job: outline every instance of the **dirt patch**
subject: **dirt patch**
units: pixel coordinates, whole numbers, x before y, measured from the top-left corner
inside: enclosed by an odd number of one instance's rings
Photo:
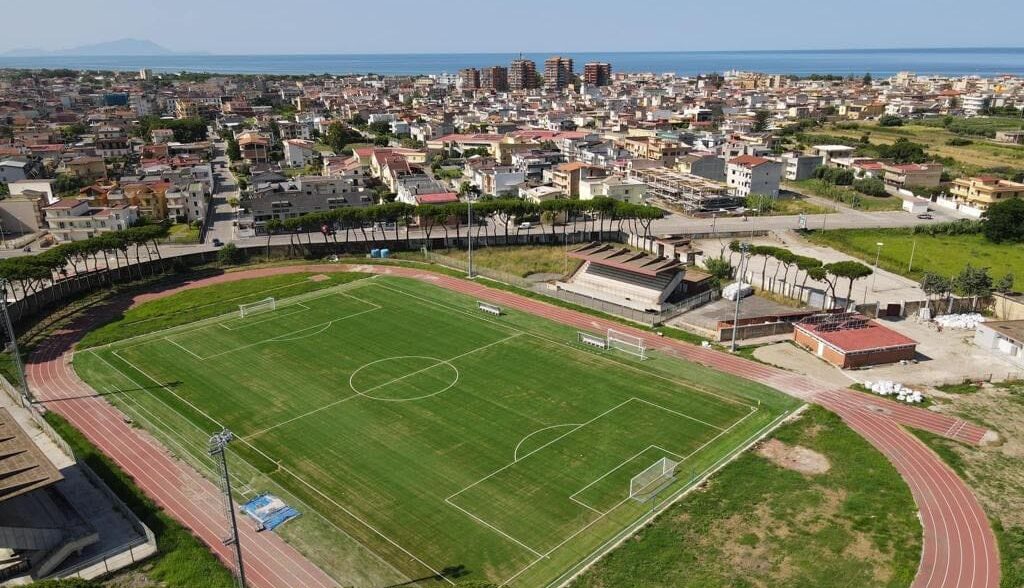
[[[320,282],[325,281],[330,279],[328,275],[322,274],[317,274],[312,276],[311,277],[310,275],[309,280],[313,282]]]
[[[808,475],[819,475],[828,472],[831,466],[827,457],[813,450],[799,446],[791,446],[773,438],[760,446],[756,453],[783,468],[790,469]]]

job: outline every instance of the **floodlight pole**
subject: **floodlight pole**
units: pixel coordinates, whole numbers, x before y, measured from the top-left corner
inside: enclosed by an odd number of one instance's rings
[[[7,289],[11,282],[5,278],[0,278],[0,312],[3,316],[3,326],[10,340],[14,363],[18,376],[23,405],[27,407],[33,402],[32,398],[28,385],[23,363],[21,357],[16,334],[13,328],[10,318],[7,303]]]
[[[467,195],[468,211],[468,278],[471,279],[473,278],[472,236],[473,219],[472,214],[472,197]]]
[[[746,261],[749,248],[749,244],[743,241],[740,245],[741,258],[737,274],[737,284],[736,297],[734,311],[734,317],[730,350],[735,353],[737,349],[737,345],[738,325],[742,286],[744,278]]]
[[[224,545],[230,545],[234,547],[234,552],[236,568],[236,585],[240,588],[246,588],[246,584],[241,545],[240,546],[237,520],[233,500],[227,462],[226,450],[228,445],[233,438],[233,434],[226,428],[210,437],[209,444],[209,455],[219,459],[222,487],[224,493],[230,526],[230,536],[222,541]]]

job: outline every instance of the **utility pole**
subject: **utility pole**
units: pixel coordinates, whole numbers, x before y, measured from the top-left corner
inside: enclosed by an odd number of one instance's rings
[[[15,332],[10,319],[7,303],[7,289],[10,283],[6,278],[0,278],[0,312],[3,316],[3,325],[10,342],[10,346],[13,357],[14,365],[18,375],[23,404],[26,408],[31,404],[33,400],[27,384],[27,380]]]
[[[750,244],[745,242],[740,244],[741,259],[737,273],[737,286],[734,313],[734,321],[732,333],[732,339],[730,348],[731,352],[735,353],[737,349],[737,335],[741,296],[742,286],[744,282],[747,256]]]
[[[908,264],[908,272],[912,271],[912,267],[914,255],[916,250],[916,239],[914,239],[913,242],[912,246],[912,250],[909,263]]]
[[[246,588],[246,583],[236,515],[233,500],[227,462],[226,450],[228,445],[233,439],[233,435],[228,429],[224,429],[210,437],[209,444],[209,454],[213,457],[219,459],[222,489],[225,496],[225,501],[230,527],[230,536],[222,541],[225,546],[234,546],[234,552],[236,568],[236,585],[240,588]]]

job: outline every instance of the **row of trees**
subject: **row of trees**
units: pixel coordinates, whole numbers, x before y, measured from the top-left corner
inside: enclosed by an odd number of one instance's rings
[[[976,306],[978,299],[988,297],[994,292],[1007,293],[1013,291],[1014,277],[1013,273],[1007,273],[997,281],[990,275],[987,267],[977,268],[968,263],[959,274],[951,278],[930,272],[924,274],[919,284],[926,295],[930,307],[934,301],[945,298],[949,300],[949,307],[948,311],[952,309],[952,294],[964,298],[972,298],[972,311]]]
[[[584,230],[599,231],[628,228],[632,232],[649,237],[652,222],[663,214],[659,208],[622,202],[608,197],[600,197],[590,200],[557,199],[536,203],[516,198],[482,199],[472,204],[473,225],[476,229],[476,236],[492,234],[496,237],[500,226],[506,240],[510,239],[513,224],[516,237],[520,232],[519,225],[522,221],[540,219],[556,236],[556,227],[561,225],[563,238],[571,222],[574,230],[579,222],[583,222]],[[291,233],[291,244],[301,243],[301,234],[307,234],[307,243],[313,243],[310,233],[320,231],[325,243],[338,242],[337,232],[344,231],[344,241],[348,241],[351,232],[358,231],[367,243],[375,238],[375,227],[382,226],[394,231],[394,239],[399,240],[399,225],[411,226],[416,220],[428,239],[440,229],[448,239],[450,227],[457,233],[468,223],[470,206],[467,202],[413,205],[400,202],[391,202],[375,206],[356,208],[343,208],[309,214],[285,220],[272,220],[267,223],[268,247],[272,234]]]
[[[135,258],[141,261],[145,252],[146,261],[161,260],[158,241],[167,237],[169,228],[165,223],[132,227],[125,230],[103,233],[85,240],[63,243],[36,255],[12,257],[0,260],[0,278],[5,278],[10,297],[35,294],[49,285],[61,286],[66,278],[73,275],[81,275],[88,282],[95,280],[109,282],[110,276],[100,270],[111,269],[106,255],[113,255],[116,269],[122,268],[122,257],[127,271],[131,274],[130,252],[134,251]],[[137,265],[138,278],[143,278],[142,265]],[[156,272],[151,264],[151,273]]]
[[[792,284],[798,280],[801,272],[803,272],[801,288],[805,288],[808,278],[825,284],[830,298],[835,299],[837,287],[842,279],[847,280],[848,288],[846,298],[851,300],[853,285],[858,280],[869,276],[874,272],[871,268],[857,261],[841,261],[826,264],[817,259],[797,254],[784,248],[767,245],[752,245],[747,249],[750,257],[763,257],[761,272],[761,290],[765,289],[767,278],[767,266],[769,261],[774,259],[777,263],[771,281],[779,280],[779,271],[783,271],[781,277],[784,282],[789,282],[789,271],[794,270]],[[741,244],[737,241],[732,241],[729,245],[728,267],[732,267],[732,260],[734,255],[741,252]],[[714,274],[720,271],[720,263],[716,263],[708,268]]]

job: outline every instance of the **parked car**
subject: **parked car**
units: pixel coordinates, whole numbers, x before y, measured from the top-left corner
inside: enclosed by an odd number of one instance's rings
[[[927,213],[917,214],[917,218],[923,220],[932,220],[933,218],[932,214]]]
[[[521,229],[529,230],[529,229],[533,228],[533,223],[528,221],[524,221],[519,224],[518,228]]]
[[[212,245],[215,247],[220,247],[224,244],[223,243],[219,238],[214,238],[212,241]]]

